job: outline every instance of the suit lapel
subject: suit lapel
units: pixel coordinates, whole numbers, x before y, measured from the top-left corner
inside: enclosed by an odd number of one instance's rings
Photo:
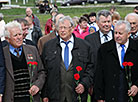
[[[9,49],[9,46],[5,46],[7,47],[4,47],[4,53],[6,66],[7,70],[13,79],[14,81],[14,77],[13,73],[14,75],[13,70],[12,63]]]
[[[27,45],[23,45],[23,50],[27,64],[30,60],[31,62],[32,60],[33,56],[32,52],[31,54],[28,47],[27,49]],[[28,67],[29,73],[31,77],[31,69]],[[29,65],[27,65],[27,66],[28,66]]]
[[[99,30],[95,36],[97,38],[94,39],[98,47],[101,45],[100,35]]]

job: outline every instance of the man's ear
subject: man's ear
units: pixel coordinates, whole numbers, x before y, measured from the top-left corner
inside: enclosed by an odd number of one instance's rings
[[[5,40],[9,42],[9,37],[5,37]]]
[[[74,31],[75,27],[73,25],[72,28],[72,33]]]

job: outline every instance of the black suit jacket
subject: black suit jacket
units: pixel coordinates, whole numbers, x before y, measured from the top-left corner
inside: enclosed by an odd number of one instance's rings
[[[121,70],[125,73],[124,69],[120,66],[120,64],[116,47],[116,44],[114,40],[112,40],[102,45],[101,46],[99,49],[98,54],[95,78],[95,85],[94,89],[95,95],[97,100],[105,100],[107,102],[118,102],[118,98],[119,90],[119,80],[120,70]],[[129,41],[129,45],[127,50],[125,54],[124,61],[127,62],[131,62],[135,65],[131,67],[132,74],[132,85],[136,85],[138,88],[138,44],[136,42],[131,39]],[[138,102],[138,98],[136,94],[135,101],[133,102]],[[127,90],[126,91],[127,93]]]
[[[61,53],[62,49],[60,45],[59,38],[60,37],[57,37],[51,40],[46,43],[45,44],[43,48],[42,56],[42,60],[44,64],[46,71],[48,75],[46,83],[42,92],[43,97],[48,97],[50,100],[50,102],[60,102],[60,90],[63,90],[61,89],[60,89],[61,81],[60,83],[61,78],[60,73],[60,69],[62,58]],[[83,69],[80,73],[80,83],[84,85],[85,89],[85,93],[80,96],[86,95],[86,93],[89,87],[93,82],[93,60],[91,59],[92,53],[90,46],[87,42],[81,39],[77,38],[74,35],[74,46],[72,50],[72,54],[73,72],[74,74],[77,73],[76,68],[77,66],[81,66]],[[73,88],[73,97],[72,102],[77,102],[77,95],[75,91],[75,89],[76,85],[74,81],[72,84]],[[84,101],[82,97],[82,102],[86,102],[87,99]],[[84,98],[86,98],[85,96]]]
[[[94,55],[94,63],[96,64],[97,57],[97,53],[99,48],[101,45],[100,34],[98,30],[97,32],[96,32],[85,37],[85,40],[88,41],[88,42],[92,48]],[[112,30],[112,35],[114,39],[114,33]],[[96,67],[95,66],[95,68],[96,68]]]

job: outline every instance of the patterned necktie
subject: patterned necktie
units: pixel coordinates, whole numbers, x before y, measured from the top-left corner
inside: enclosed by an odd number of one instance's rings
[[[19,50],[15,49],[14,51],[15,51],[17,55],[15,56],[19,57]]]
[[[121,65],[123,69],[124,67],[122,64],[124,62],[125,50],[125,48],[124,50],[125,45],[120,45],[122,48],[121,53]]]
[[[106,34],[102,35],[106,38],[104,38],[104,43],[107,42],[108,42],[108,35]]]
[[[66,42],[64,42],[66,46],[65,45],[64,54],[64,62],[66,69],[67,70],[68,70],[69,62],[69,49],[68,45],[70,41]]]

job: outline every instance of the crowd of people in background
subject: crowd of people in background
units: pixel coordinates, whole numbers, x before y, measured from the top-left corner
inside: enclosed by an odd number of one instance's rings
[[[31,8],[26,8],[26,18],[17,18],[10,22],[6,24],[3,19],[4,15],[0,12],[0,82],[0,102],[88,102],[88,95],[90,95],[90,102],[138,102],[138,6],[136,6],[132,12],[126,15],[123,20],[115,7],[111,7],[110,10],[101,10],[97,12],[90,12],[89,14],[85,13],[79,17],[75,16],[72,18],[69,16],[67,16],[58,11],[57,7],[49,8],[45,0],[44,4],[51,17],[46,21],[45,28],[45,34],[42,34],[40,22],[37,16],[33,12]],[[43,12],[43,8],[39,11]]]

